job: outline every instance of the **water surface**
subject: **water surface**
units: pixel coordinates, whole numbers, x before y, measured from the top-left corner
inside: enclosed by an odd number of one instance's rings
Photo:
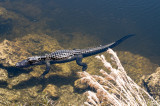
[[[94,36],[100,38],[101,44],[105,44],[118,39],[123,36],[129,34],[134,34],[138,35],[136,37],[132,38],[114,49],[121,50],[130,51],[133,53],[142,55],[148,58],[153,62],[160,65],[160,30],[159,32],[160,26],[160,1],[158,0],[126,0],[33,0],[0,0],[0,6],[5,8],[8,11],[18,14],[17,22],[11,18],[4,19],[3,17],[0,21],[1,22],[0,27],[0,36],[4,38],[10,39],[14,39],[14,38],[19,36],[23,36],[29,33],[44,33],[54,37],[56,36],[51,32],[58,30],[63,33],[80,32],[86,33],[90,35],[90,36]],[[18,18],[23,18],[26,20],[21,20]],[[66,36],[70,36],[67,33]]]

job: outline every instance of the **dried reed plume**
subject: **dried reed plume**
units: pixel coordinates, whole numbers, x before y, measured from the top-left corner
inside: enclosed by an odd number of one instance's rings
[[[91,106],[109,105],[120,106],[147,106],[149,103],[155,106],[156,105],[158,106],[159,104],[143,89],[139,86],[128,76],[127,76],[126,72],[121,64],[119,59],[116,54],[112,49],[110,49],[106,52],[110,54],[111,54],[111,58],[114,63],[117,67],[117,69],[112,67],[112,65],[108,62],[106,61],[104,56],[103,55],[99,56],[96,56],[96,58],[101,60],[106,68],[111,72],[109,74],[101,68],[100,73],[102,73],[102,76],[95,75],[91,75],[88,73],[84,71],[85,72],[79,72],[79,74],[81,78],[81,83],[87,83],[90,87],[95,89],[95,93],[94,91],[88,91],[84,94],[86,94],[88,99],[87,100],[85,103],[86,105]]]

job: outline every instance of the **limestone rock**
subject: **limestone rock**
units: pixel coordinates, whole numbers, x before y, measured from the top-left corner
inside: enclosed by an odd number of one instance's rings
[[[4,16],[3,15],[7,13],[5,12],[7,12],[5,8],[1,7],[0,8],[0,16]]]
[[[17,45],[21,45],[21,48],[25,49],[28,53],[32,53],[33,54],[29,56],[41,55],[45,55],[46,53],[50,53],[55,51],[58,50],[63,49],[59,44],[56,39],[55,39],[51,37],[46,35],[42,35],[40,36],[36,34],[30,34],[26,36],[23,36],[25,37],[15,39],[15,44]],[[54,64],[56,65],[51,65],[51,69],[49,73],[44,77],[48,78],[50,76],[55,75],[66,76],[64,77],[71,75],[71,70],[68,64]],[[33,67],[33,71],[29,73],[34,77],[39,77],[45,70],[45,65],[40,65],[42,66],[35,66]]]
[[[30,35],[23,36],[25,37],[18,38],[12,41],[5,40],[1,43],[0,44],[0,64],[7,67],[12,66],[13,66],[18,62],[31,56],[42,55],[46,53],[54,52],[54,51],[59,49],[63,49],[59,44],[56,39],[46,35],[28,34]],[[153,70],[155,66],[146,59],[144,57],[127,52],[118,52],[118,56],[119,56],[122,63],[129,74],[132,78],[137,79],[146,71],[145,75],[149,73],[149,71]],[[45,69],[45,65],[41,65],[39,66],[35,66],[27,68],[25,68],[21,71],[26,70],[30,70],[29,74],[25,73],[25,75],[23,72],[17,75],[19,76],[13,76],[10,78],[4,78],[2,79],[8,82],[8,87],[11,88],[14,86],[18,85],[19,88],[18,84],[23,85],[23,82],[27,82],[27,84],[31,84],[34,79],[31,78],[35,77],[38,77],[43,73]],[[52,76],[60,76],[65,77],[66,81],[69,78],[73,78],[72,73],[74,76],[76,72],[81,71],[82,71],[81,67],[77,65],[75,61],[68,63],[51,65],[51,69],[50,72],[44,77],[52,81]],[[81,105],[80,104],[84,102],[82,102],[84,98],[82,98],[82,94],[75,93],[74,91],[74,87],[70,85],[69,81],[68,85],[61,85],[65,83],[60,83],[59,85],[61,86],[60,91],[61,95],[62,95],[59,100],[62,101],[61,104],[65,104],[68,103],[68,105],[73,104]],[[83,62],[85,62],[89,65],[87,70],[89,73],[96,74],[98,75],[99,69],[103,68],[103,64],[96,59],[95,60],[95,56],[93,56],[83,59]],[[20,90],[20,92],[25,93],[27,94],[25,95],[20,95],[23,97],[17,101],[23,100],[21,99],[26,100],[27,103],[34,98],[37,98],[39,94],[37,90],[36,92],[36,87],[33,86],[38,86],[35,84],[41,85],[41,83],[37,83],[36,81],[31,85],[27,85],[26,87],[31,88],[33,87],[33,89],[29,89],[27,93]],[[58,96],[57,91],[58,93],[57,88],[53,85],[49,84],[45,89],[44,92],[46,92],[53,97],[57,97]],[[85,86],[81,86],[79,81],[77,80],[75,83],[75,87],[78,88],[85,89]],[[19,96],[11,98],[13,96],[9,97],[11,101],[13,100],[17,100]],[[6,75],[7,75],[7,71],[15,71],[10,68],[11,69],[6,71]],[[12,91],[13,94],[18,95],[18,92],[17,94],[13,92]],[[35,79],[39,81],[38,78],[35,78]],[[72,85],[74,83],[72,82],[71,82]],[[109,57],[105,55],[107,58]],[[26,88],[24,88],[25,92]],[[17,99],[13,99],[13,98],[17,98]],[[74,78],[76,79],[75,75]],[[4,89],[1,90],[4,91]],[[34,102],[33,100],[32,103]]]
[[[30,55],[29,54],[27,51],[26,53],[26,50],[21,48],[19,44],[19,46],[15,45],[15,43],[11,41],[5,40],[1,43],[0,44],[0,63],[4,65],[5,66],[15,66],[16,62],[20,61],[22,59],[28,58],[26,57]]]
[[[49,36],[45,35],[40,36],[36,34],[30,35],[32,34],[30,34],[20,38],[18,38],[12,41],[5,40],[1,43],[0,44],[0,62],[3,66],[8,67],[12,66],[14,67],[16,63],[23,60],[23,59],[27,59],[29,57],[37,55],[45,55],[45,53],[50,53],[60,49],[63,49],[59,44],[56,39],[53,38]],[[28,74],[22,74],[14,78],[10,78],[7,82],[8,82],[8,87],[11,88],[16,85],[24,81],[28,80],[32,77],[40,77],[40,76],[45,70],[45,65],[41,65],[39,66],[29,67],[32,71]],[[58,65],[60,64],[54,64],[56,65],[51,65],[51,70],[46,76],[46,78],[53,75],[58,75],[67,77],[68,76],[72,73],[70,68],[68,64],[64,64]],[[14,71],[13,69],[9,71]]]
[[[36,85],[38,86],[34,86],[32,87],[26,88],[22,90],[23,94],[22,98],[27,101],[27,98],[29,101],[30,98],[28,97],[34,98],[38,97],[39,93],[38,95],[38,91],[42,89],[42,86],[40,85]]]
[[[0,82],[2,82],[7,81],[8,77],[8,75],[7,70],[3,69],[0,69]]]
[[[150,94],[151,95],[158,100],[159,98],[160,100],[160,68],[159,66],[156,70],[156,72],[152,74],[147,76],[143,76],[141,79],[141,80],[140,84],[144,86],[145,89],[146,87],[146,89]]]
[[[47,85],[47,86],[43,91],[43,92],[52,97],[58,97],[58,91],[56,86],[51,84]]]
[[[81,80],[79,79],[74,82],[74,86],[79,89],[85,89],[89,86],[87,84],[81,83]]]
[[[18,100],[20,97],[20,92],[15,91],[13,90],[9,90],[2,88],[0,88],[0,96],[4,95],[2,96],[5,98],[7,98],[7,100],[12,101]]]
[[[36,66],[32,67],[33,72],[32,70],[29,74],[34,77],[38,77],[37,78],[41,76],[45,70],[45,67],[43,66]]]
[[[0,95],[0,106],[5,106],[9,105],[7,106],[11,105],[11,103],[8,99],[7,101],[7,97],[6,99],[3,95]]]
[[[59,92],[61,96],[60,96],[58,100],[59,102],[58,101],[57,106],[69,106],[70,105],[79,106],[83,105],[84,101],[86,100],[85,95],[77,93],[74,91],[74,87],[70,85],[65,85],[61,86],[59,90],[61,90]]]
[[[20,84],[21,82],[29,80],[31,77],[30,75],[26,74],[22,74],[16,77],[14,77],[8,80],[8,87],[11,88],[16,85]]]
[[[55,76],[56,75],[65,77],[69,77],[72,73],[72,71],[69,65],[67,64],[55,64],[51,69],[49,74],[45,76],[48,78],[50,76]]]
[[[134,54],[130,52],[126,52],[120,51],[121,52],[117,52],[118,56],[120,59],[122,64],[127,72],[128,75],[138,83],[139,82],[141,77],[144,75],[148,75],[153,73],[157,67],[159,65],[154,64],[148,59],[147,58],[137,54]]]
[[[56,39],[53,38],[47,35],[41,35],[33,34],[29,34],[21,38],[18,38],[14,40],[16,45],[22,46],[20,47],[24,49],[28,52],[33,54],[31,55],[45,55],[45,53],[49,52],[47,53],[54,52],[56,50],[63,49],[59,44]]]

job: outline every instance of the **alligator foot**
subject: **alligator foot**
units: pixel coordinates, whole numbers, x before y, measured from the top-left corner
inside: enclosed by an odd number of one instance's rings
[[[44,79],[46,74],[49,72],[50,68],[50,61],[46,61],[46,69],[40,77]]]
[[[86,71],[87,69],[87,64],[82,62],[83,56],[82,55],[78,55],[76,58],[76,63],[80,66],[82,66],[82,71]]]

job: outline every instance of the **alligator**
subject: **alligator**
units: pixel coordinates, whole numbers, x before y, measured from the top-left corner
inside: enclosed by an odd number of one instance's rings
[[[41,55],[43,56],[38,56],[28,57],[27,59],[23,60],[20,62],[16,63],[16,67],[27,67],[35,65],[41,65],[46,64],[46,68],[42,75],[41,76],[43,79],[44,77],[47,73],[48,73],[50,69],[50,65],[53,64],[60,63],[64,63],[76,60],[76,63],[80,66],[82,66],[82,71],[85,71],[87,68],[87,64],[83,62],[82,61],[83,58],[94,55],[100,53],[104,52],[105,51],[110,48],[112,48],[116,46],[128,38],[132,36],[134,36],[134,34],[129,34],[131,35],[127,35],[116,41],[106,45],[102,46],[95,47],[93,48],[81,49],[65,50],[58,50],[49,54]]]

